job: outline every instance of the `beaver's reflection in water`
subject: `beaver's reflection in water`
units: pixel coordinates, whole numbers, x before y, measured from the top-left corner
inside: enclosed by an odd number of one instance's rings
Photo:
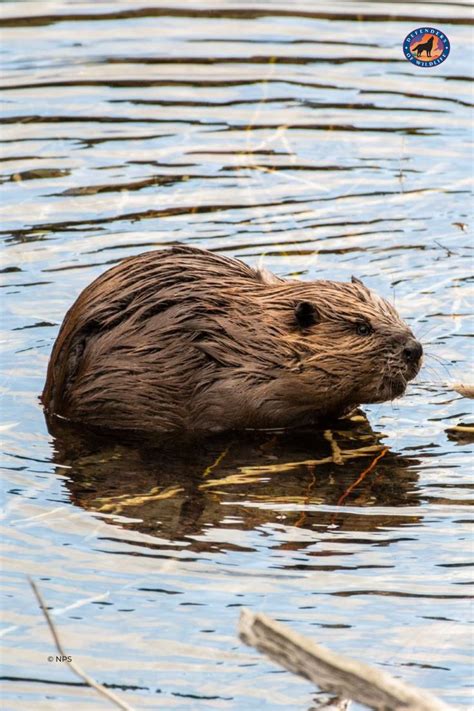
[[[410,514],[410,508],[418,505],[416,460],[390,451],[384,446],[381,435],[374,432],[364,417],[357,415],[351,419],[336,421],[330,429],[277,432],[249,432],[243,435],[227,435],[188,445],[178,444],[158,447],[150,440],[116,437],[78,429],[59,421],[49,424],[56,443],[54,457],[73,503],[83,508],[106,516],[109,523],[163,539],[176,544],[187,542],[186,550],[207,550],[246,549],[237,542],[205,539],[210,528],[250,530],[268,524],[278,523],[307,530],[374,531],[387,527],[397,527],[418,522],[419,516]],[[296,548],[305,548],[309,541],[298,540]]]

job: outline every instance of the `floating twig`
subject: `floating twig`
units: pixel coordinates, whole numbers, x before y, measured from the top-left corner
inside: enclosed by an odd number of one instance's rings
[[[311,479],[307,487],[303,501],[304,504],[306,505],[310,504],[311,500],[311,496],[314,486],[316,483],[316,478],[314,470],[314,467],[312,467],[310,472],[311,474]],[[303,510],[294,525],[297,527],[302,526],[306,519],[306,511]]]
[[[347,497],[358,484],[362,482],[367,475],[376,465],[379,460],[389,451],[388,448],[384,448],[373,460],[369,466],[360,474],[356,481],[351,484],[348,488],[342,495],[337,502],[338,506],[342,504]]]
[[[100,497],[92,501],[93,509],[99,513],[105,513],[110,512],[115,514],[119,514],[127,507],[139,506],[149,502],[173,498],[175,495],[184,491],[183,487],[176,486],[164,489],[161,487],[157,486],[142,494],[126,494],[109,497]]]
[[[106,698],[116,706],[125,711],[134,711],[133,707],[123,701],[111,691],[106,688],[82,670],[80,666],[74,662],[66,652],[62,644],[55,626],[36,583],[28,576],[29,583],[33,591],[48,625],[57,650],[67,665],[71,670],[77,676],[88,686],[94,689],[100,694]]]
[[[340,448],[338,444],[334,438],[332,431],[328,429],[324,431],[324,438],[329,442],[331,446],[333,462],[338,465],[342,465],[344,462],[343,456]]]
[[[474,434],[474,425],[455,425],[447,428],[446,429],[447,432],[458,432],[463,433]]]
[[[204,478],[210,475],[215,468],[219,465],[228,453],[230,448],[230,445],[221,452],[213,463],[206,467],[202,475],[203,477]]]
[[[469,384],[457,383],[451,384],[451,388],[460,394],[464,397],[474,399],[474,385]]]

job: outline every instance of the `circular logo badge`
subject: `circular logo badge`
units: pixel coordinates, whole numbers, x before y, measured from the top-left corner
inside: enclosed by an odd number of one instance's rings
[[[440,64],[445,61],[449,54],[450,50],[450,45],[449,40],[443,32],[433,27],[422,27],[414,30],[408,34],[403,43],[403,49],[405,57],[413,64],[420,67],[432,67]]]

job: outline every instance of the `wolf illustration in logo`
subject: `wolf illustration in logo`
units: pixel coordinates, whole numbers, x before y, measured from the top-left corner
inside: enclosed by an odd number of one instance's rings
[[[433,47],[434,37],[432,34],[429,39],[425,42],[417,45],[411,49],[412,53],[414,54],[416,50],[417,57],[420,57],[424,50],[428,56],[426,57],[431,57],[431,51]]]

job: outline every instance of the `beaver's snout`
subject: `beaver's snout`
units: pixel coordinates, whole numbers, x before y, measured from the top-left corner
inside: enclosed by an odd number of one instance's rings
[[[408,338],[402,351],[402,357],[406,366],[406,376],[407,380],[412,380],[418,373],[421,367],[422,361],[423,349],[421,343],[414,338]]]
[[[413,365],[414,364],[418,364],[421,359],[423,352],[422,346],[420,342],[413,338],[409,338],[406,343],[402,353],[403,357],[407,364]]]

